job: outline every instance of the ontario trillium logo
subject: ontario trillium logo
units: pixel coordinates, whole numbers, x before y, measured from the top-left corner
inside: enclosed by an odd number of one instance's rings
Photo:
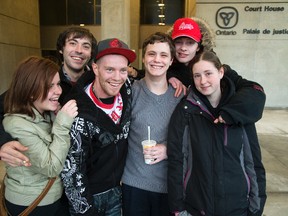
[[[236,8],[232,7],[222,7],[217,11],[216,16],[216,23],[219,28],[224,29],[230,29],[236,26],[238,22],[239,16],[239,14]]]

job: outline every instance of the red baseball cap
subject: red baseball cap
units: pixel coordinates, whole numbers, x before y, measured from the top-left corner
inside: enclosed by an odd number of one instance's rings
[[[202,37],[200,29],[198,25],[195,21],[190,18],[181,18],[176,20],[173,26],[172,34],[171,36],[173,40],[179,37],[188,37],[192,39],[198,43],[200,42]]]
[[[99,41],[98,46],[98,51],[95,59],[97,60],[102,57],[109,54],[118,54],[123,56],[127,58],[130,64],[131,63],[136,60],[136,53],[130,49],[129,48],[127,44],[120,40],[116,38],[111,38],[105,40]]]

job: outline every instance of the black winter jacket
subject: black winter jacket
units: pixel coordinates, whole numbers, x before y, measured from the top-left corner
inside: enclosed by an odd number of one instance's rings
[[[227,103],[234,93],[233,84],[224,76],[222,81],[226,81],[226,91],[222,92],[222,97],[220,103],[216,109],[212,107],[206,97],[203,96],[192,87],[190,92],[176,108],[172,116],[169,127],[167,152],[168,156],[168,189],[169,205],[172,212],[186,210],[193,215],[219,216],[246,215],[249,207],[250,211],[254,213],[260,209],[260,200],[258,192],[258,185],[255,172],[251,150],[249,144],[244,128],[238,125],[216,124],[213,122],[217,116],[218,110]]]
[[[106,113],[99,109],[85,92],[83,88],[94,80],[94,73],[89,79],[89,73],[87,72],[72,89],[65,100],[76,99],[78,107],[78,115],[75,119],[70,132],[71,138],[71,145],[64,168],[61,174],[66,194],[73,208],[74,213],[84,215],[97,215],[92,195],[109,190],[114,187],[119,186],[124,167],[128,148],[127,139],[130,125],[131,107],[131,86],[127,81],[120,91],[123,101],[123,108],[120,124],[115,124]]]
[[[228,65],[224,65],[225,73],[229,78],[234,83],[236,92],[229,100],[229,102],[224,105],[218,110],[217,117],[221,115],[227,124],[234,125],[244,125],[250,144],[254,163],[254,167],[256,171],[257,176],[257,180],[259,187],[259,195],[261,198],[261,210],[254,214],[254,213],[249,212],[248,216],[261,216],[265,205],[267,196],[266,193],[266,175],[264,166],[262,162],[261,150],[256,130],[255,123],[262,118],[266,97],[262,86],[255,82],[244,79],[233,70]],[[174,62],[169,69],[167,74],[168,78],[173,77],[177,77],[187,87],[192,84],[191,68],[190,67],[178,62]]]

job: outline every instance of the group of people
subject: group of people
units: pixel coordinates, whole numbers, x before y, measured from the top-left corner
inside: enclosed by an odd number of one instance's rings
[[[179,18],[174,24],[170,33],[157,32],[147,37],[142,46],[144,77],[137,81],[137,73],[132,84],[128,77],[129,65],[136,59],[136,55],[121,39],[111,38],[97,42],[93,35],[85,28],[76,27],[70,28],[60,34],[57,43],[57,49],[62,58],[63,63],[60,68],[50,60],[36,56],[29,57],[20,63],[13,77],[10,87],[1,97],[0,158],[7,163],[7,175],[4,180],[5,186],[5,202],[10,215],[18,215],[39,195],[50,178],[57,176],[58,178],[40,204],[32,211],[31,215],[101,215],[118,216],[221,215],[261,215],[266,199],[265,182],[265,170],[261,161],[261,153],[254,123],[261,118],[265,102],[265,93],[260,85],[242,78],[227,65],[223,65],[213,50],[213,39],[208,25],[202,20],[195,18]],[[156,146],[143,149],[141,142],[147,138],[147,128],[151,129],[150,138],[156,141]],[[149,165],[144,162],[144,158],[153,160]]]

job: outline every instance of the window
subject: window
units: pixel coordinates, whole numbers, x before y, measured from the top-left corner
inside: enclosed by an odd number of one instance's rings
[[[172,25],[176,19],[177,19],[184,16],[185,2],[185,0],[176,0],[178,1],[172,0],[141,0],[140,19],[140,23],[142,24],[163,25]]]
[[[40,16],[40,25],[73,25],[71,24],[78,25],[82,24],[89,25],[97,24],[100,25],[101,23],[101,0],[54,0],[39,0]]]
[[[60,0],[48,0],[50,1],[44,0],[39,0],[40,21],[40,25],[66,25],[66,1]]]

